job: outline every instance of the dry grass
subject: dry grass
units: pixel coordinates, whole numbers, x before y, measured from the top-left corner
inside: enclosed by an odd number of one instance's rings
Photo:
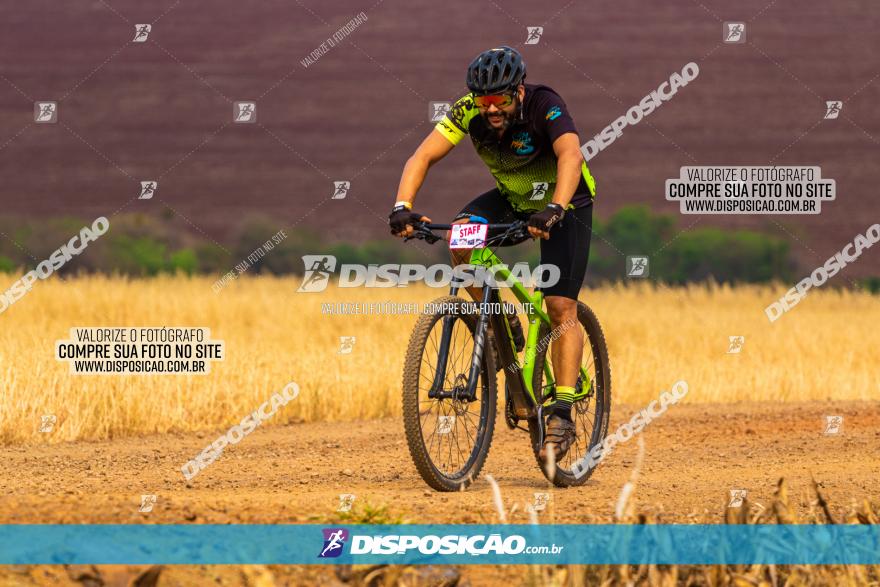
[[[505,577],[499,581],[530,587],[589,587],[595,585],[606,587],[673,587],[677,586],[710,587],[830,587],[840,585],[855,587],[875,587],[880,584],[880,565],[770,565],[766,564],[702,565],[538,565],[495,567]],[[767,505],[745,499],[739,507],[726,507],[727,496],[719,500],[723,514],[720,519],[709,514],[690,514],[692,524],[763,525],[880,524],[880,504],[868,499],[852,500],[848,511],[835,517],[831,510],[842,511],[831,506],[816,481],[812,482],[808,513],[799,517],[790,498],[788,484],[780,477],[773,498]],[[622,488],[617,504],[614,521],[619,524],[646,525],[665,523],[658,515],[639,512],[634,499],[644,459],[644,440],[639,436],[639,450],[628,481]],[[489,523],[507,523],[507,519],[516,509],[516,504],[506,512],[500,487],[489,478],[494,490],[494,503],[499,518]],[[547,523],[555,523],[555,499],[548,502]],[[476,581],[482,573],[475,568],[468,576]],[[533,511],[528,523],[539,524]],[[559,491],[548,484],[547,492]],[[386,586],[399,584],[386,581]],[[515,523],[527,523],[521,519]]]
[[[336,289],[332,284],[324,294],[297,294],[297,278],[243,277],[215,295],[210,278],[163,277],[143,280],[94,276],[43,282],[0,315],[0,379],[4,388],[0,409],[0,442],[53,441],[223,428],[237,422],[291,380],[301,385],[300,396],[275,416],[274,422],[358,419],[400,414],[400,376],[404,351],[416,315],[322,316],[322,302],[426,302],[446,292],[425,287],[378,289]],[[689,381],[688,402],[726,402],[742,400],[786,400],[867,399],[876,397],[877,353],[880,342],[880,299],[863,293],[814,291],[779,321],[770,325],[762,310],[786,288],[697,287],[666,289],[638,286],[584,291],[581,297],[595,308],[603,324],[611,351],[615,402],[647,403],[679,378]],[[97,376],[69,375],[67,364],[54,360],[54,344],[76,326],[209,326],[213,336],[226,342],[227,360],[214,363],[209,375]],[[51,435],[37,432],[42,414],[57,414],[60,423]],[[745,335],[743,353],[727,355],[729,335]],[[340,335],[357,337],[353,354],[338,354]],[[0,284],[3,290],[15,279],[6,276]]]
[[[529,576],[524,585],[528,587],[585,587],[590,585],[644,587],[684,585],[706,587],[724,586],[739,587],[816,586],[835,586],[839,585],[872,587],[880,584],[880,565],[776,565],[754,564],[750,565],[609,565],[587,566],[538,566],[530,568]],[[780,479],[773,502],[766,507],[744,501],[741,507],[725,509],[724,524],[880,524],[880,505],[865,500],[853,506],[843,520],[833,520],[828,503],[815,482],[813,486],[814,498],[810,513],[800,519],[794,512],[795,508],[789,502],[788,489],[784,479]],[[621,523],[636,524],[654,524],[657,520],[634,512],[631,508]],[[714,520],[701,520],[697,523],[712,523]]]

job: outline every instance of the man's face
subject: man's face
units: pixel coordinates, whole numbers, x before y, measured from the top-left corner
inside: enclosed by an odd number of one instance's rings
[[[517,105],[521,103],[524,97],[524,86],[520,85],[515,92],[486,97],[488,104],[484,103],[482,105],[479,98],[475,99],[481,114],[488,123],[494,130],[503,131],[510,125],[516,115]],[[503,97],[509,98],[507,100],[500,99]],[[510,102],[505,105],[504,102]]]

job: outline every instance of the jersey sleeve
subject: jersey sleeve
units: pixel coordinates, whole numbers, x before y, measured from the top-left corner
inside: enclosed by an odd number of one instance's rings
[[[474,116],[478,114],[478,110],[474,104],[471,94],[468,94],[455,102],[446,114],[435,126],[436,130],[454,145],[458,144],[468,133],[468,129],[470,122]]]
[[[574,122],[567,109],[567,107],[560,96],[551,91],[543,90],[536,97],[538,106],[537,113],[541,118],[541,124],[550,140],[551,144],[562,135],[568,133],[573,133],[578,134]]]

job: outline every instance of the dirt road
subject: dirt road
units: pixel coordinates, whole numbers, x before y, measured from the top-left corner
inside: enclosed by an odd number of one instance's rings
[[[322,522],[338,519],[339,494],[355,494],[354,511],[359,516],[365,505],[387,506],[389,516],[412,522],[484,523],[498,521],[489,484],[482,479],[464,493],[446,494],[430,491],[417,474],[409,457],[400,421],[383,421],[295,425],[258,429],[187,484],[179,468],[222,432],[136,438],[97,442],[0,448],[0,523],[265,523]],[[664,522],[684,522],[694,515],[720,522],[730,489],[746,489],[752,502],[767,503],[780,476],[787,478],[793,503],[802,514],[811,508],[810,475],[819,482],[836,513],[847,511],[853,498],[880,500],[880,403],[834,403],[820,404],[676,405],[642,433],[647,451],[634,497],[638,511],[659,514]],[[583,488],[569,490],[549,489],[528,451],[527,434],[508,430],[500,420],[484,473],[492,474],[500,485],[506,509],[515,507],[509,521],[528,522],[524,506],[534,500],[534,492],[550,492],[551,504],[541,515],[541,521],[562,523],[611,521],[619,491],[630,475],[637,448],[634,440],[617,448]],[[824,436],[825,414],[844,415],[842,433]],[[611,430],[635,413],[637,406],[614,406]],[[138,512],[142,494],[155,494],[158,498],[151,513]]]

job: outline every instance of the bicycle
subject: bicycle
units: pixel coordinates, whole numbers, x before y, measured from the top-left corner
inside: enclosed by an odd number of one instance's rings
[[[453,280],[448,295],[434,300],[416,323],[408,345],[403,374],[403,402],[404,426],[410,453],[421,478],[431,487],[440,491],[464,490],[476,479],[489,453],[496,419],[496,371],[505,370],[505,420],[509,428],[528,432],[535,459],[546,478],[559,487],[580,486],[590,477],[595,467],[584,470],[583,463],[590,450],[605,439],[610,415],[611,373],[604,335],[594,312],[585,304],[578,302],[578,326],[585,330],[584,352],[577,380],[573,414],[578,436],[566,455],[553,467],[546,467],[539,454],[544,438],[547,417],[555,401],[555,383],[552,366],[546,355],[552,333],[550,320],[543,308],[543,292],[529,293],[488,246],[509,238],[528,238],[525,222],[519,221],[509,224],[481,224],[489,229],[505,232],[484,240],[471,249],[470,265],[482,267],[495,274],[496,283],[486,282],[482,287],[482,301],[480,305],[457,296],[462,281]],[[501,306],[498,281],[506,282],[528,316],[528,328],[522,364],[517,355],[506,313],[490,311]],[[443,239],[432,231],[453,231],[453,224],[417,223],[407,240],[420,239],[432,244]],[[501,365],[496,369],[494,352],[485,352],[490,325]],[[528,427],[519,425],[524,419]]]

